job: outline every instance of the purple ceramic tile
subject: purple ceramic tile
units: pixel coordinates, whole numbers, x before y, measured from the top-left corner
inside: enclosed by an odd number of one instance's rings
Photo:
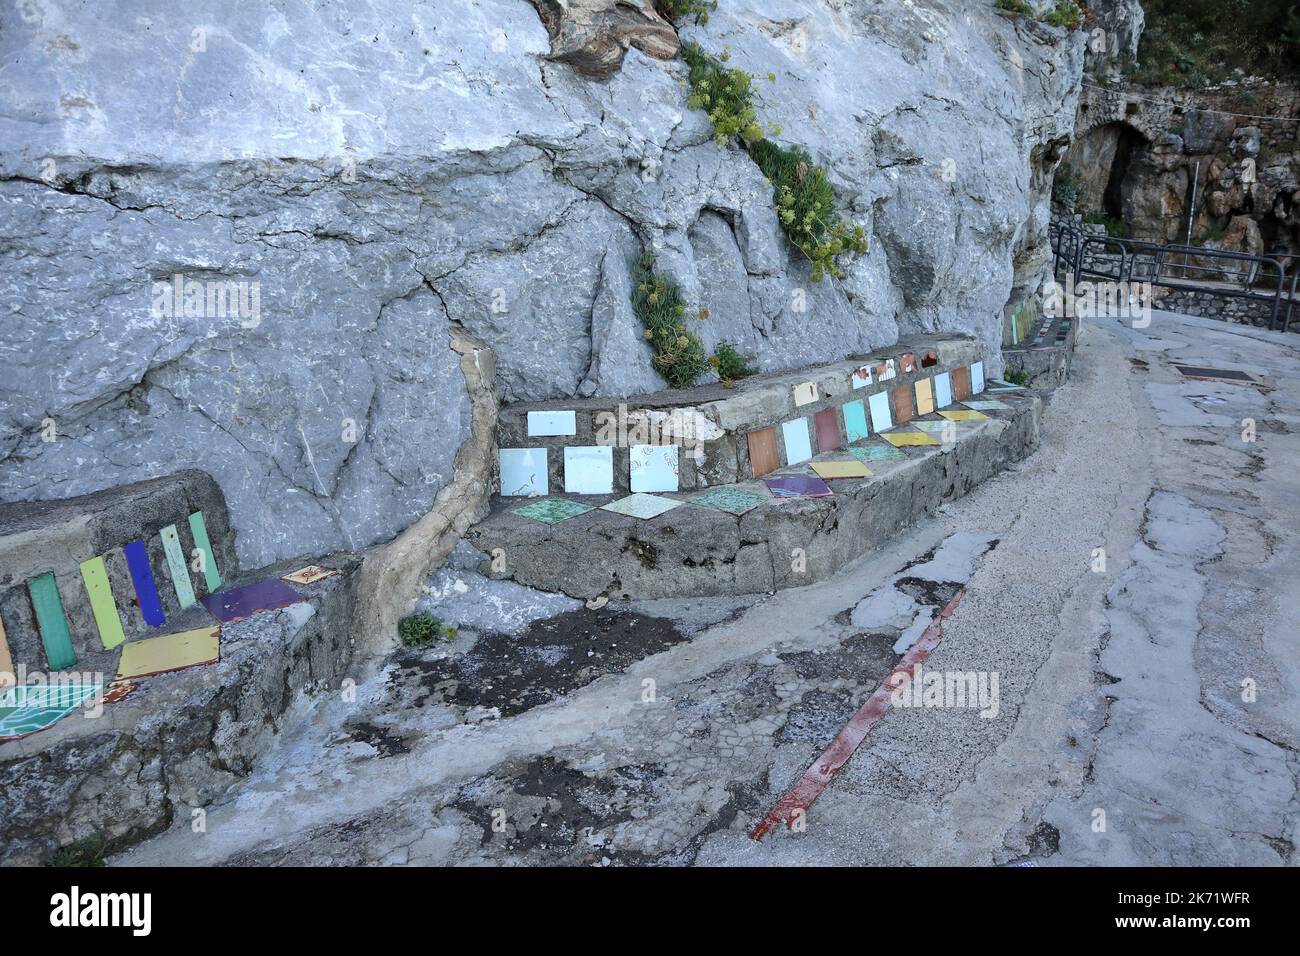
[[[829,486],[819,477],[802,475],[790,475],[767,479],[766,484],[774,496],[784,498],[829,496],[833,494]]]
[[[282,608],[305,600],[293,587],[276,578],[205,596],[200,600],[219,621],[227,623],[249,617],[256,613]]]

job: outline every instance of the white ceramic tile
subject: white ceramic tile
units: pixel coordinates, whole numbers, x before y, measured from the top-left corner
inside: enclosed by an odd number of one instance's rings
[[[576,436],[576,411],[567,411],[531,411],[527,413],[527,432],[529,437],[556,436]]]
[[[944,408],[954,403],[953,402],[950,373],[939,373],[934,378],[934,391],[936,408]]]
[[[786,450],[787,464],[793,464],[808,460],[812,457],[811,445],[808,424],[805,419],[796,419],[782,425],[783,434]]]
[[[612,446],[571,446],[564,448],[564,491],[570,494],[610,494],[613,490]]]
[[[547,466],[547,448],[500,448],[499,453],[500,475],[500,493],[504,496],[528,496],[537,495],[546,496],[549,492]]]
[[[883,391],[869,396],[868,402],[870,413],[872,431],[879,433],[893,427],[889,401],[888,391]]]
[[[982,393],[985,389],[985,383],[983,366],[982,362],[975,362],[970,366],[972,395],[976,395]]]
[[[850,376],[851,380],[852,388],[856,390],[872,384],[873,380],[872,371],[870,365],[864,365],[854,371]]]
[[[793,393],[796,407],[814,403],[818,400],[818,392],[815,383],[811,382],[806,382],[793,386]]]
[[[674,445],[634,445],[629,448],[630,472],[630,489],[633,493],[679,491],[679,447]]]
[[[649,494],[633,494],[602,506],[601,510],[607,511],[643,519],[650,519],[682,505],[685,502]]]

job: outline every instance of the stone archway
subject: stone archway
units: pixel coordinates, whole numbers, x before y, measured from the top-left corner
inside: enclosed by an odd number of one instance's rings
[[[1086,213],[1098,212],[1125,222],[1130,221],[1125,199],[1131,192],[1131,184],[1127,185],[1135,170],[1135,162],[1150,148],[1150,140],[1138,129],[1123,120],[1113,120],[1092,127],[1072,143],[1061,162],[1073,180],[1077,195],[1076,210]]]

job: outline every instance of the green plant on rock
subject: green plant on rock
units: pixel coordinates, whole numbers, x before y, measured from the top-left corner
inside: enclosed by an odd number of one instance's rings
[[[751,144],[750,154],[773,187],[778,218],[789,239],[812,263],[811,279],[819,282],[825,273],[841,278],[843,273],[838,264],[838,257],[845,252],[863,253],[867,251],[866,235],[862,227],[842,220],[834,208],[834,197],[825,166],[814,163],[806,152],[798,147],[787,149],[766,140]]]
[[[63,847],[56,851],[48,860],[47,866],[63,868],[70,867],[102,867],[106,865],[105,858],[108,848],[108,840],[101,834],[97,834]]]
[[[754,95],[752,75],[742,70],[725,66],[726,53],[721,59],[709,55],[697,44],[689,41],[682,44],[681,53],[689,68],[688,82],[689,86],[688,106],[706,111],[714,128],[714,138],[718,145],[724,146],[735,136],[747,143],[761,141],[767,134],[758,120],[753,99]],[[780,127],[772,127],[771,135],[780,135]]]
[[[441,619],[431,614],[420,612],[401,619],[398,626],[400,642],[407,647],[423,647],[438,641],[447,641],[454,640],[458,632],[456,628],[447,626]]]
[[[644,336],[655,352],[653,366],[673,388],[684,388],[692,386],[699,377],[710,369],[703,346],[698,337],[685,326],[686,306],[678,286],[654,271],[654,257],[647,253],[639,259],[635,273],[632,301],[634,311],[644,328]],[[708,315],[702,309],[699,314],[702,319]]]
[[[1083,12],[1074,0],[1060,0],[1053,8],[1045,12],[1040,18],[1049,25],[1060,27],[1071,30],[1078,29],[1083,23]]]
[[[708,360],[710,365],[716,370],[724,387],[730,388],[735,386],[738,379],[756,374],[756,370],[747,363],[755,356],[741,354],[732,343],[722,342],[717,345],[712,356]]]
[[[1027,370],[1022,369],[1007,371],[1005,375],[1005,380],[1012,384],[1020,386],[1027,386],[1030,381],[1030,376]]]
[[[687,17],[695,17],[694,22],[698,24],[707,24],[710,13],[715,12],[717,8],[717,0],[656,0],[656,6],[659,12],[673,23]]]

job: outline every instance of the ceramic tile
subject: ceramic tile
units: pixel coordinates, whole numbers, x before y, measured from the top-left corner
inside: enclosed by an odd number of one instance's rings
[[[835,408],[829,408],[818,412],[814,417],[814,425],[816,433],[819,453],[824,453],[839,449],[841,445],[838,416]]]
[[[940,421],[931,420],[921,421],[917,420],[910,423],[911,426],[924,431],[929,434],[937,434],[941,435],[947,430],[952,430],[955,435],[956,426],[951,422],[946,420]]]
[[[554,436],[576,436],[576,412],[572,410],[565,411],[531,411],[527,413],[527,433],[529,437]]]
[[[876,366],[874,370],[877,381],[882,382],[894,379],[897,374],[897,369],[895,359],[889,359],[884,362]]]
[[[682,505],[682,501],[666,498],[650,494],[636,493],[602,506],[601,510],[647,520],[655,517]]]
[[[815,403],[818,399],[818,392],[815,383],[811,382],[805,382],[795,385],[793,389],[794,402],[797,407]]]
[[[613,492],[613,448],[609,446],[571,446],[564,448],[564,491],[568,494],[585,494],[590,495],[609,494]]]
[[[893,423],[889,403],[889,394],[886,390],[869,396],[868,402],[870,413],[872,430],[877,433],[885,431],[893,427]]]
[[[985,385],[983,367],[983,362],[975,362],[970,366],[971,382],[971,391],[973,395],[977,395],[981,393],[985,390]]]
[[[870,366],[864,365],[854,371],[850,376],[852,388],[856,390],[870,385],[873,381],[872,370]]]
[[[216,626],[129,642],[123,646],[117,673],[117,680],[149,676],[214,662],[219,660],[220,628]]]
[[[946,372],[935,375],[934,380],[935,404],[937,408],[943,408],[953,404],[951,376]]]
[[[544,496],[548,493],[547,448],[501,448],[499,452],[500,476],[500,492],[502,496]]]
[[[738,488],[721,487],[712,489],[697,497],[690,499],[691,503],[738,515],[744,514],[766,501],[768,497],[753,491]]]
[[[842,407],[847,440],[850,444],[866,439],[869,434],[865,405],[861,400],[848,402]]]
[[[790,475],[767,479],[766,483],[774,497],[783,498],[832,496],[833,492],[820,477],[801,475]]]
[[[747,441],[752,475],[757,478],[776,470],[780,464],[775,428],[769,427],[747,433]]]
[[[517,509],[512,509],[515,514],[548,524],[553,524],[595,509],[589,505],[560,498],[551,497],[534,501]]]
[[[630,471],[630,491],[635,492],[674,492],[679,490],[679,447],[675,445],[634,445],[629,449]]]
[[[901,374],[910,374],[916,370],[916,362],[914,353],[909,352],[902,355],[899,361],[899,366]]]
[[[200,601],[220,622],[229,623],[266,611],[279,609],[305,600],[296,590],[278,578],[259,581],[249,585],[202,597]]]
[[[72,684],[57,682],[9,687],[0,694],[0,740],[17,739],[50,727],[99,694],[102,688],[101,684]]]
[[[959,402],[971,398],[970,390],[971,382],[970,371],[968,367],[960,367],[952,371],[952,387],[954,399]]]
[[[907,460],[906,454],[891,445],[885,444],[873,444],[851,449],[852,453],[864,462],[898,460]]]
[[[908,385],[900,385],[892,390],[892,398],[894,421],[897,424],[908,422],[914,417],[915,413],[913,388]]]
[[[927,378],[915,381],[915,398],[916,412],[918,416],[932,413],[935,409],[932,380]]]
[[[969,408],[983,411],[990,410],[1010,410],[1012,407],[1000,401],[990,399],[988,400],[975,400],[962,402]]]
[[[782,424],[782,432],[786,450],[787,464],[794,464],[811,459],[812,453],[808,426],[806,419],[797,419]]]
[[[836,461],[816,461],[811,464],[812,469],[823,479],[844,479],[869,477],[874,473],[859,460],[838,460]]]
[[[928,351],[923,354],[921,361],[921,367],[926,368],[936,366],[938,363],[937,353],[933,351]]]
[[[892,444],[899,447],[935,445],[941,444],[941,442],[928,433],[920,431],[908,431],[904,432],[891,432],[881,436]]]
[[[295,584],[306,586],[327,578],[337,575],[340,571],[314,565],[310,565],[292,573],[281,576],[282,580]]]
[[[952,421],[969,421],[988,420],[989,416],[978,411],[970,410],[946,410],[939,413],[943,417]]]

